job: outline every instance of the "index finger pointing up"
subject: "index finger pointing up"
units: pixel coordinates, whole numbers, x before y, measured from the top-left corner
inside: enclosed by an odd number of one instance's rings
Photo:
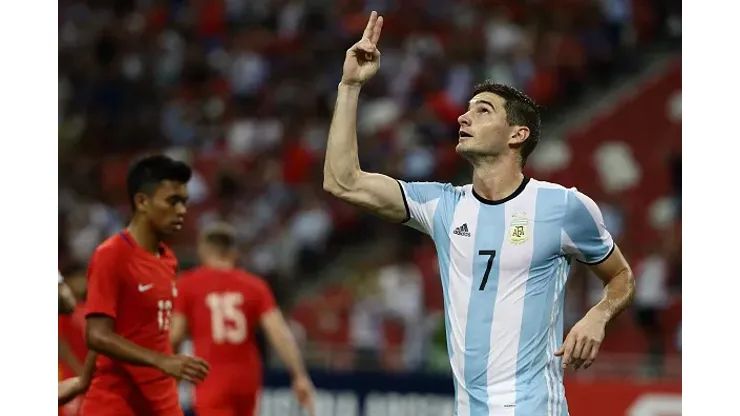
[[[375,28],[378,16],[377,12],[376,11],[372,11],[368,22],[363,34],[363,39],[367,39],[369,40],[372,38]]]

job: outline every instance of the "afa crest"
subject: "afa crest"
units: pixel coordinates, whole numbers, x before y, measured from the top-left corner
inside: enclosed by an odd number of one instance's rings
[[[512,219],[510,223],[509,232],[509,241],[513,244],[521,244],[527,241],[529,236],[528,233],[528,221],[525,212],[521,214],[516,214],[512,215]]]

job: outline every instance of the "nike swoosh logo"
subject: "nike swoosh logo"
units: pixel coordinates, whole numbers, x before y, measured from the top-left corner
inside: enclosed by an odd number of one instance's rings
[[[153,284],[144,285],[140,284],[138,285],[138,289],[140,292],[144,292],[147,291],[153,287]]]

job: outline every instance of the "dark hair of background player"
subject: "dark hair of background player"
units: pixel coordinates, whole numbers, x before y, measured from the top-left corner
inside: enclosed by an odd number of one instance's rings
[[[530,154],[534,151],[540,138],[541,120],[539,108],[533,99],[517,89],[507,85],[495,83],[489,80],[475,86],[473,96],[485,92],[492,93],[499,96],[505,100],[504,108],[507,116],[507,123],[511,126],[525,126],[529,128],[530,132],[529,137],[521,144],[521,165],[524,167]]]
[[[155,191],[162,181],[168,180],[183,183],[187,183],[190,179],[192,175],[192,169],[185,163],[163,155],[154,155],[142,158],[135,162],[131,165],[127,174],[127,192],[132,211],[136,212],[136,207],[134,198],[137,193],[143,193],[150,195]]]

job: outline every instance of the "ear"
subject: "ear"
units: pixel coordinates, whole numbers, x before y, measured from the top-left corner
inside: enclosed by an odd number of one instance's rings
[[[145,211],[148,204],[148,196],[145,194],[141,192],[134,194],[134,204],[137,210],[140,211]]]
[[[509,145],[519,146],[523,144],[528,138],[530,134],[529,128],[525,126],[513,126],[512,134],[509,141]]]

